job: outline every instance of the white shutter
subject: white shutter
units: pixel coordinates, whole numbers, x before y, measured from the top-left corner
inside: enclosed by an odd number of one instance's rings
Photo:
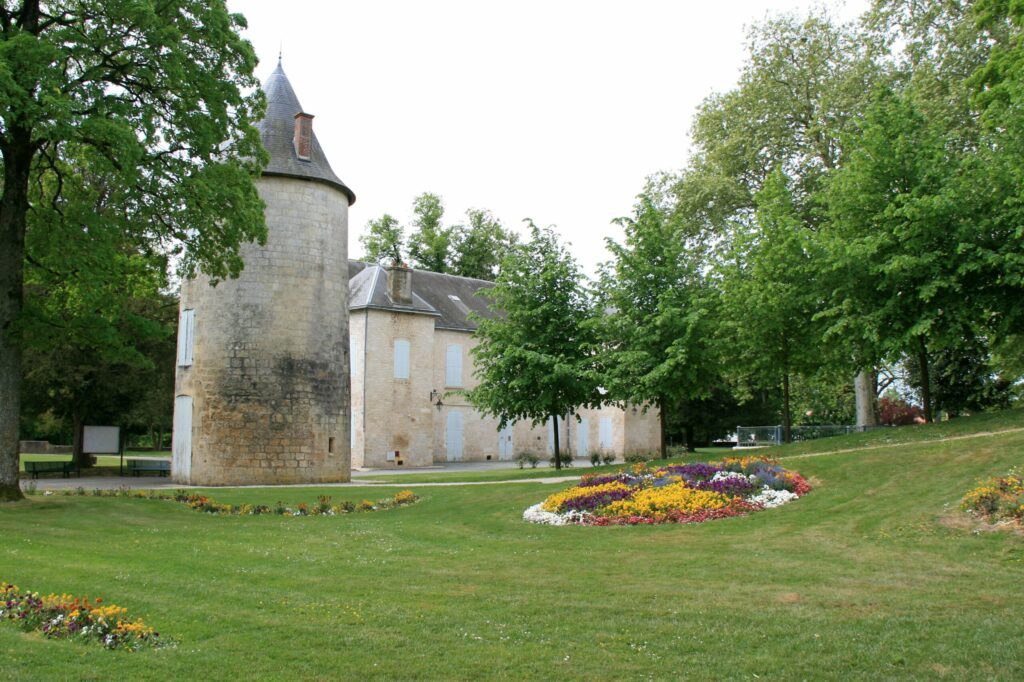
[[[612,450],[612,423],[610,417],[601,417],[599,423],[599,445],[602,450]]]
[[[195,331],[195,309],[187,309],[182,311],[179,319],[178,342],[178,365],[184,367],[192,366],[193,361],[193,355]]]
[[[577,454],[581,456],[587,456],[590,454],[589,449],[589,423],[588,418],[583,417],[578,424],[577,431]]]
[[[462,387],[462,346],[457,344],[448,344],[446,350],[446,386],[458,387]]]
[[[410,376],[410,344],[408,340],[400,339],[396,339],[394,343],[394,378],[399,379],[408,379]]]

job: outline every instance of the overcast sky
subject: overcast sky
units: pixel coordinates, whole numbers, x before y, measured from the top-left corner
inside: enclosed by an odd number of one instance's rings
[[[612,219],[628,214],[648,174],[684,167],[689,154],[689,129],[695,109],[708,94],[733,88],[745,56],[745,28],[769,15],[787,12],[805,13],[811,3],[796,0],[534,1],[379,1],[364,2],[229,0],[229,8],[248,17],[247,35],[261,60],[257,75],[264,81],[276,65],[279,47],[283,49],[283,66],[305,110],[315,115],[314,129],[336,173],[358,195],[350,213],[350,256],[363,254],[358,240],[368,220],[387,212],[408,225],[413,197],[427,190],[444,198],[447,225],[462,222],[466,208],[488,208],[507,226],[519,230],[527,216],[542,225],[555,225],[589,275],[607,258],[604,237],[622,238]],[[824,3],[840,19],[853,19],[868,5],[867,0]]]

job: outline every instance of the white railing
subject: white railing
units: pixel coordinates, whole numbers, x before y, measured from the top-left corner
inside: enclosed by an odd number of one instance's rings
[[[763,447],[782,444],[783,440],[783,428],[780,424],[775,426],[737,427],[737,448],[756,447]],[[791,441],[798,442],[852,433],[863,429],[863,427],[848,425],[813,425],[809,426],[791,426]]]

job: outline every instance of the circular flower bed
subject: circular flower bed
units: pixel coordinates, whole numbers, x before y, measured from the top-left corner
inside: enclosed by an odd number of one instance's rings
[[[975,488],[967,493],[961,501],[961,509],[993,526],[1010,526],[1019,528],[1024,527],[1024,472],[1016,468],[1010,471],[1007,475],[990,479],[982,482]]]
[[[727,458],[718,462],[701,462],[650,469],[644,463],[612,474],[584,475],[577,486],[550,496],[541,503],[528,508],[524,513],[524,520],[541,524],[622,525],[669,523],[695,523],[717,518],[736,516],[779,506],[809,493],[812,488],[803,477],[778,465],[777,461],[762,457]]]

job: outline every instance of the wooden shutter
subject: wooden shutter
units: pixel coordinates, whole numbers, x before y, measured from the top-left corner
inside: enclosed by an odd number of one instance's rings
[[[446,350],[446,386],[458,387],[462,387],[462,346],[457,344],[448,344]]]
[[[402,339],[396,339],[394,343],[394,378],[399,379],[408,379],[410,376],[410,344],[408,340]]]

